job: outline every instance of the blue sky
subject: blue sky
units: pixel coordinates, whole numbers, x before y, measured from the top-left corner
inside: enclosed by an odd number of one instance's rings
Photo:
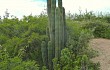
[[[26,16],[31,14],[32,13],[34,15],[39,15],[42,11],[46,12],[46,0],[0,0],[0,16],[3,16],[6,9],[8,9],[8,13],[9,11],[10,15],[14,15],[20,18],[24,15],[26,15]],[[94,13],[99,12],[97,11],[108,12],[110,13],[110,2],[109,2],[110,0],[63,0],[63,6],[65,7],[66,11],[67,14],[70,10],[71,13],[79,13],[79,9],[83,11],[81,12],[85,12],[86,8],[88,11],[94,11]]]

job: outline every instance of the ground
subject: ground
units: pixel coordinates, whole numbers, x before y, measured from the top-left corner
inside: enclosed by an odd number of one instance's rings
[[[100,62],[101,68],[100,66],[101,70],[110,70],[110,40],[109,39],[105,39],[99,38],[101,39],[92,39],[90,42],[91,47],[97,51],[99,52],[99,56],[96,57],[92,59],[94,62]]]

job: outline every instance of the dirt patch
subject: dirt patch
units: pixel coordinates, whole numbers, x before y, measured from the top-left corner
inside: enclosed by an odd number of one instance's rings
[[[108,39],[92,39],[90,42],[91,47],[97,51],[99,52],[99,56],[92,59],[94,62],[100,62],[101,68],[100,66],[101,70],[110,70],[110,40]]]

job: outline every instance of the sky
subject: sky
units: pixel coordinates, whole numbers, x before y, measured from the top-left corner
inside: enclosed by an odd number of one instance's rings
[[[25,15],[27,16],[31,14],[34,15],[38,15],[42,12],[44,12],[42,11],[46,12],[46,0],[0,0],[0,16],[4,16],[5,15],[4,11],[5,12],[7,8],[8,10],[8,11],[10,14],[11,15],[17,16],[18,18],[22,18],[24,14]],[[110,2],[109,2],[110,0],[61,0],[63,1],[63,5],[65,8],[66,9],[66,13],[70,12],[71,13],[79,13],[79,10],[82,10],[82,12],[85,12],[86,8],[88,11],[92,11],[96,13],[97,12],[102,12],[100,11],[105,12],[109,12],[110,14]]]

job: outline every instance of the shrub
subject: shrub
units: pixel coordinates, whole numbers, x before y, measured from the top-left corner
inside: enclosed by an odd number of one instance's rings
[[[4,51],[1,51],[0,49],[0,70],[39,70],[39,65],[35,63],[37,62],[35,61],[28,60],[26,61],[22,61],[22,59],[18,57],[16,57],[16,56],[12,58],[10,56],[9,58],[8,52]]]
[[[75,55],[70,49],[66,48],[61,51],[61,56],[59,62],[58,61],[57,59],[53,59],[54,65],[54,70],[100,70],[100,69],[99,66],[100,68],[99,63],[94,63],[91,61],[90,60],[88,56],[87,55],[83,55],[77,56],[75,59]],[[56,63],[57,61],[58,63]]]
[[[68,41],[67,45],[75,54],[75,56],[79,55],[84,54],[87,52],[89,40],[92,38],[93,38],[92,31],[90,30],[81,28],[81,24],[75,23],[70,23],[68,27]]]
[[[93,32],[94,37],[99,38],[106,38],[110,39],[110,24],[109,24],[105,22],[96,21],[92,22],[90,22],[92,21],[88,22],[82,25],[82,28],[92,30]]]

